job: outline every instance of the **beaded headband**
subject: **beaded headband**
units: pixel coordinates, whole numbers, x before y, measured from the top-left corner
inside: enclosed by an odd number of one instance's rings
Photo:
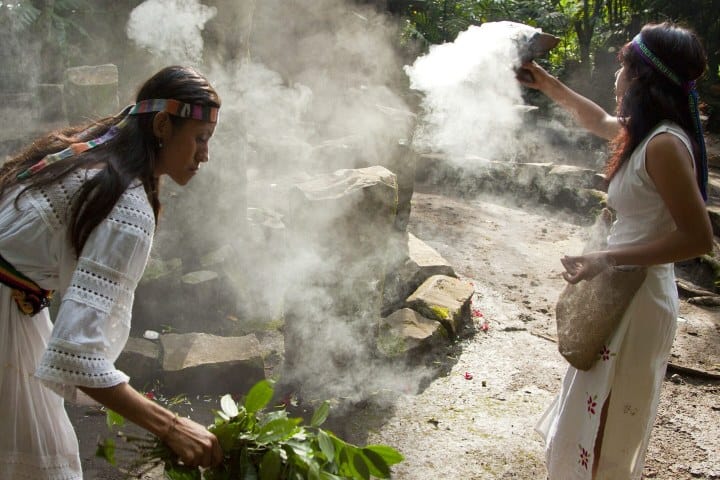
[[[213,123],[217,123],[219,112],[219,107],[185,103],[172,99],[147,99],[125,107],[119,115],[123,117],[121,121],[110,127],[102,136],[83,142],[73,143],[63,150],[46,156],[38,162],[17,175],[17,179],[25,180],[51,164],[56,162],[79,154],[103,144],[115,137],[129,122],[129,116],[155,112],[165,112],[178,117],[198,120]]]
[[[698,105],[698,97],[695,80],[681,81],[680,77],[662,62],[647,46],[642,40],[641,34],[637,34],[633,39],[631,43],[632,47],[646,63],[662,74],[674,84],[682,89],[688,96],[689,106],[693,121],[696,139],[699,145],[701,153],[700,158],[695,160],[698,182],[703,199],[707,201],[707,192],[708,172],[707,155]]]

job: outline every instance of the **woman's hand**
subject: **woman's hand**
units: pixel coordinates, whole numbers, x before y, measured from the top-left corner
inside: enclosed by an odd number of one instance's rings
[[[521,84],[527,87],[536,89],[544,92],[551,79],[555,79],[534,61],[523,64],[516,77]]]
[[[161,438],[180,458],[185,465],[195,467],[195,466],[210,467],[218,465],[223,459],[223,453],[220,447],[217,437],[209,431],[203,426],[193,421],[188,418],[176,416],[171,422],[165,435]]]
[[[122,383],[112,387],[100,388],[78,387],[92,398],[132,422],[156,435],[174,452],[178,455],[185,465],[207,467],[218,465],[223,459],[223,453],[216,436],[201,425],[187,418],[180,417],[153,401],[138,392],[127,383]]]
[[[578,256],[566,256],[560,259],[566,271],[563,274],[563,278],[571,284],[575,284],[582,280],[590,280],[611,266],[607,252],[594,252]]]

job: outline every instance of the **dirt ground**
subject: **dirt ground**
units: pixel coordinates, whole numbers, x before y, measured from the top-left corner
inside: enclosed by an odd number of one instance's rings
[[[533,205],[505,205],[496,199],[470,199],[444,195],[427,186],[420,186],[414,195],[409,230],[433,247],[451,263],[460,277],[474,283],[476,290],[475,305],[482,313],[474,332],[425,360],[427,365],[436,367],[437,375],[417,394],[398,395],[391,403],[368,402],[341,419],[335,419],[333,431],[358,444],[382,443],[394,446],[404,454],[406,460],[393,469],[394,478],[401,480],[546,479],[541,440],[532,428],[558,390],[566,366],[552,339],[554,332],[553,306],[562,286],[560,256],[580,251],[586,229],[569,218]],[[644,477],[662,480],[720,479],[720,381],[671,370],[667,373],[658,414],[647,457]],[[678,366],[720,374],[720,310],[695,307],[683,301],[677,338],[671,361]],[[113,480],[125,477],[93,456],[98,433],[104,434],[104,418],[91,409],[70,406],[69,411],[79,433],[82,457],[87,480]],[[483,321],[488,321],[488,331],[478,328]]]

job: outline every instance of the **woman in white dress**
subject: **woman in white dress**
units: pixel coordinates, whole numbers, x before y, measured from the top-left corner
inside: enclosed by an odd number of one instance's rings
[[[579,123],[593,133],[612,142],[614,153],[607,165],[608,203],[618,216],[609,233],[607,250],[562,258],[564,277],[570,284],[590,279],[611,265],[642,265],[648,267],[648,276],[625,313],[622,322],[591,369],[585,372],[569,367],[557,398],[538,423],[537,430],[545,439],[548,474],[551,480],[589,479],[622,480],[640,478],[668,358],[676,327],[678,300],[674,277],[673,262],[696,257],[712,250],[713,234],[705,207],[707,176],[707,166],[694,82],[705,70],[705,56],[700,42],[691,31],[668,23],[647,25],[619,52],[620,68],[616,75],[617,116],[612,116],[590,100],[573,91],[533,62],[523,66],[533,74],[533,81],[520,81],[525,85],[539,90],[572,114]]]
[[[62,401],[77,401],[82,393],[160,437],[188,465],[211,466],[223,460],[217,438],[202,425],[176,415],[140,394],[128,384],[128,377],[113,366],[128,339],[133,293],[146,265],[160,207],[158,193],[159,177],[165,175],[184,186],[208,158],[208,141],[213,134],[220,105],[219,97],[207,80],[194,69],[168,66],[146,81],[137,94],[137,103],[115,116],[78,128],[68,128],[41,138],[0,167],[0,410],[4,412],[0,427],[0,479],[82,479],[77,440]],[[52,291],[61,298],[59,311],[51,323],[46,305]]]

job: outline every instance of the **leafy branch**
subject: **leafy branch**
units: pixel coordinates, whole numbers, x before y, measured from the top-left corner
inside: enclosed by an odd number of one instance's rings
[[[273,383],[264,379],[251,388],[242,404],[235,402],[231,395],[221,397],[219,411],[214,411],[214,423],[208,428],[217,436],[226,458],[219,466],[203,470],[182,465],[174,454],[154,436],[138,437],[122,437],[133,444],[142,464],[164,462],[166,477],[173,480],[368,480],[372,477],[383,479],[391,478],[390,467],[402,461],[404,457],[392,447],[381,445],[357,446],[344,441],[331,432],[320,427],[327,419],[330,409],[329,402],[325,401],[314,413],[309,425],[302,425],[303,419],[290,417],[284,408],[264,411],[274,394]],[[108,439],[99,445],[96,454],[113,463],[116,446],[112,439]],[[122,418],[113,412],[108,412],[108,424],[110,428],[122,424]]]

